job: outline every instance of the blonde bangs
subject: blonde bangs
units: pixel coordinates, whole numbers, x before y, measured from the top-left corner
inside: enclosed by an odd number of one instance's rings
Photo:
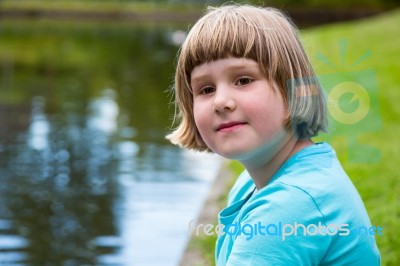
[[[252,49],[255,44],[256,30],[254,27],[244,27],[244,21],[239,21],[239,19],[244,19],[227,12],[218,12],[216,13],[209,13],[198,22],[192,29],[187,39],[188,41],[184,46],[181,52],[187,60],[185,62],[185,68],[189,71],[193,70],[193,68],[206,62],[213,61],[230,56],[237,57],[248,57],[257,60],[254,54],[250,55]],[[208,18],[212,15],[212,19]]]

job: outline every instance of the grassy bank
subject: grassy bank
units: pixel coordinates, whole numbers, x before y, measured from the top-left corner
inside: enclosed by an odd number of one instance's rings
[[[344,167],[359,191],[365,203],[373,225],[379,225],[384,228],[384,236],[376,237],[383,261],[382,265],[400,265],[400,244],[398,223],[400,216],[400,177],[397,166],[400,156],[400,144],[398,140],[398,133],[400,129],[400,108],[398,104],[400,100],[399,86],[400,82],[400,65],[399,61],[400,51],[400,37],[398,29],[400,22],[400,11],[398,10],[375,18],[356,22],[322,27],[313,29],[304,33],[304,39],[319,75],[336,73],[368,71],[371,75],[376,77],[377,83],[377,98],[374,104],[379,104],[378,116],[374,120],[352,132],[341,134],[340,130],[332,132],[329,139],[335,148]],[[377,155],[378,160],[353,162],[355,154],[350,148],[349,140],[352,136],[357,138],[358,143],[366,144],[374,148],[374,154],[368,155],[371,157]],[[332,62],[337,67],[321,62],[322,54]],[[376,127],[370,127],[374,122],[378,122]],[[342,56],[339,47],[342,43]],[[371,104],[373,100],[371,95]]]
[[[400,92],[399,88],[400,80],[400,65],[399,61],[400,51],[400,37],[398,29],[400,22],[400,11],[398,10],[374,18],[352,22],[318,27],[302,32],[303,39],[309,55],[319,75],[328,75],[340,77],[345,73],[369,73],[368,79],[372,75],[377,82],[375,90],[378,93],[371,96],[371,103],[380,106],[376,111],[376,116],[367,125],[359,127],[353,132],[346,132],[346,128],[333,129],[330,134],[322,136],[317,140],[327,140],[334,146],[345,169],[360,193],[368,211],[373,225],[384,227],[383,236],[376,236],[382,259],[382,265],[400,265],[400,229],[398,225],[400,218],[400,176],[397,166],[400,156],[400,144],[398,140],[398,132],[400,132]],[[214,258],[215,236],[192,237],[188,247],[188,253],[194,254],[198,260],[185,265],[214,265]],[[357,143],[372,147],[374,152],[360,160],[355,160],[357,148],[351,145],[351,139],[355,139]],[[224,203],[228,188],[212,203],[220,207]],[[229,166],[235,176],[241,171],[241,167],[235,162]],[[216,223],[216,218],[209,222]],[[376,160],[370,160],[372,156]]]

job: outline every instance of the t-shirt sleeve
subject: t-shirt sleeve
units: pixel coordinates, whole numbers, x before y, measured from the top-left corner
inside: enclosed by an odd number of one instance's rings
[[[326,226],[323,216],[319,210],[312,197],[299,188],[292,186],[279,183],[273,189],[269,189],[268,195],[263,195],[262,190],[253,197],[248,203],[237,228],[227,228],[227,230],[232,229],[241,230],[239,236],[232,233],[225,237],[232,237],[236,238],[226,265],[231,266],[240,266],[297,265],[317,265],[322,261],[331,241],[331,237],[326,232],[322,226]]]

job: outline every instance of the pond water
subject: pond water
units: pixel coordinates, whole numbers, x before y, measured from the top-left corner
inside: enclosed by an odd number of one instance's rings
[[[220,159],[216,156],[185,151],[171,145],[163,138],[169,130],[174,109],[170,104],[171,96],[167,91],[172,82],[174,60],[179,44],[184,38],[187,25],[140,25],[101,23],[52,23],[44,21],[2,21],[0,27],[0,265],[177,265],[188,237],[188,225],[198,214],[220,164]]]

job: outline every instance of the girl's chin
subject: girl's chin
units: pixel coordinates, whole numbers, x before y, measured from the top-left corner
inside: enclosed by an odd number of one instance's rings
[[[255,147],[247,147],[244,149],[236,149],[235,151],[231,150],[230,152],[225,152],[224,154],[220,154],[221,156],[229,159],[241,161],[240,162],[245,165],[254,165],[252,166],[260,165],[264,165],[270,161],[273,157],[277,155],[285,142],[285,136],[283,135],[273,141],[267,142],[263,144],[259,145]]]
[[[235,149],[227,150],[221,151],[223,150],[215,151],[215,153],[227,159],[234,160],[238,160],[240,161],[244,159],[252,157],[251,155],[253,152],[253,150],[251,149],[245,148],[247,149]]]

